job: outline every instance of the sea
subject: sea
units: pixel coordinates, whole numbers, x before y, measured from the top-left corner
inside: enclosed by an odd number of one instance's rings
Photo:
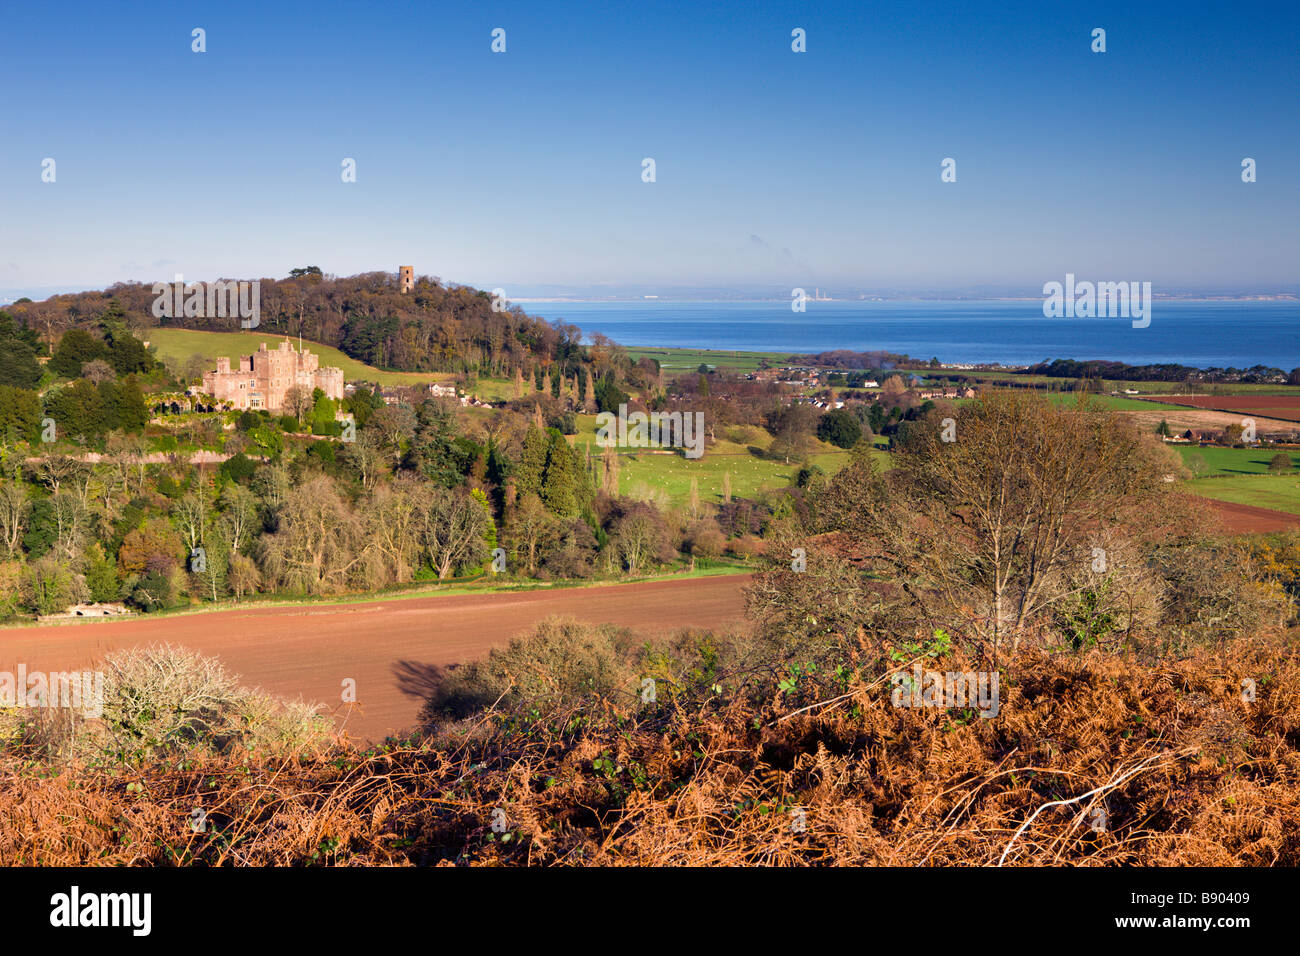
[[[1292,301],[1224,301],[1154,300],[1147,328],[1134,328],[1130,318],[1045,318],[1041,300],[886,301],[807,301],[805,313],[793,313],[789,301],[677,301],[651,300],[604,302],[518,301],[528,313],[577,325],[586,333],[601,333],[627,347],[667,347],[797,353],[812,353],[840,349],[859,351],[883,350],[925,360],[935,357],[947,364],[995,363],[1016,366],[1057,359],[1105,359],[1133,364],[1174,363],[1195,367],[1244,368],[1262,365],[1287,371],[1300,366],[1300,303]]]

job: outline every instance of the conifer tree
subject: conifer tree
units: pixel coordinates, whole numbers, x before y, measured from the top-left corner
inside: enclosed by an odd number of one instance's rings
[[[563,517],[570,518],[577,515],[579,508],[578,483],[579,477],[576,471],[574,458],[568,444],[558,432],[552,430],[549,444],[545,469],[542,482],[541,498],[551,512]]]
[[[547,457],[547,438],[545,433],[535,426],[530,426],[524,440],[521,461],[515,483],[518,495],[535,494],[540,495]]]

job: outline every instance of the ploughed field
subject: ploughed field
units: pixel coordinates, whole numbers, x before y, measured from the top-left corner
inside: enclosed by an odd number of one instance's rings
[[[1205,503],[1209,506],[1209,513],[1221,521],[1224,529],[1234,534],[1267,533],[1300,530],[1300,514],[1296,514],[1242,503],[1207,498]]]
[[[1225,412],[1246,417],[1260,417],[1300,423],[1300,395],[1265,395],[1186,395],[1158,396],[1161,402],[1201,409]]]
[[[218,657],[246,686],[262,688],[276,695],[322,703],[353,738],[373,741],[414,726],[433,669],[487,654],[490,649],[529,632],[542,619],[554,615],[625,626],[647,636],[692,627],[726,630],[744,626],[742,589],[748,575],[728,575],[626,584],[510,593],[451,595],[332,605],[251,608],[203,613],[0,629],[0,671],[15,672],[21,662],[29,672],[84,668],[108,652],[125,647],[168,642]],[[357,707],[342,704],[344,680],[355,680]]]

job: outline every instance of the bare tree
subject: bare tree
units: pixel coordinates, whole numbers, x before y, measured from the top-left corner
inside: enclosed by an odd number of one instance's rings
[[[63,560],[73,563],[80,561],[86,534],[86,526],[89,515],[87,509],[78,495],[64,490],[55,493],[49,499],[56,532],[55,548],[57,553]]]
[[[300,420],[306,417],[309,412],[313,409],[314,405],[312,390],[300,385],[295,385],[288,388],[283,398],[282,410]]]
[[[433,488],[428,498],[428,506],[421,531],[421,543],[441,581],[457,567],[484,560],[487,555],[485,536],[489,519],[480,504],[463,491]]]
[[[256,500],[249,490],[238,484],[230,484],[222,491],[220,499],[221,516],[219,521],[228,553],[234,555],[242,551],[251,538],[258,521]]]
[[[559,530],[557,521],[545,507],[537,495],[529,494],[524,496],[510,511],[507,517],[505,532],[515,558],[522,562],[529,575],[535,572],[540,556],[558,537]]]
[[[62,453],[54,453],[43,457],[33,466],[35,478],[48,487],[52,494],[58,494],[64,483],[75,479],[89,469],[88,465],[77,459]]]
[[[147,445],[141,435],[114,432],[108,436],[106,444],[112,467],[118,474],[123,485],[129,490],[133,487],[136,495],[142,494],[147,474]]]
[[[289,491],[279,511],[279,531],[267,538],[265,563],[268,576],[282,586],[310,594],[336,593],[345,589],[351,574],[362,557],[360,525],[336,492],[331,478],[319,476]]]
[[[415,434],[416,424],[416,415],[409,405],[402,404],[397,405],[387,405],[374,411],[367,422],[363,432],[373,428],[379,437],[383,446],[394,462],[400,462],[403,454],[402,444],[411,440]]]
[[[846,531],[881,576],[901,583],[927,620],[976,639],[996,653],[1006,639],[1014,646],[1060,599],[1073,592],[1079,570],[1103,561],[1116,528],[1131,540],[1167,535],[1175,511],[1164,476],[1163,450],[1116,415],[1096,406],[1055,406],[1030,394],[998,392],[960,409],[955,420],[931,415],[902,429],[892,472],[876,473],[870,459],[862,456],[833,482],[820,506],[832,526]]]
[[[82,365],[81,372],[82,377],[96,384],[106,381],[116,380],[116,372],[110,364],[101,359],[95,359]]]
[[[368,491],[373,488],[379,476],[390,467],[388,450],[379,430],[366,427],[356,435],[355,441],[344,444],[344,454],[347,461],[356,469],[361,480],[363,489]]]
[[[363,510],[368,551],[372,557],[378,586],[390,582],[405,583],[411,579],[420,548],[419,539],[421,529],[426,519],[428,487],[416,478],[403,477],[389,485],[380,485],[365,501]]]
[[[6,556],[11,558],[18,553],[27,524],[31,503],[22,485],[16,482],[0,481],[0,544],[5,550]]]

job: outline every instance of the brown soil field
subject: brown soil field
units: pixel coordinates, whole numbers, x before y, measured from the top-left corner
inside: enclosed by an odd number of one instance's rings
[[[1176,432],[1192,429],[1221,429],[1230,424],[1240,425],[1244,417],[1254,417],[1257,432],[1261,435],[1275,433],[1290,434],[1297,431],[1297,422],[1276,418],[1268,418],[1256,412],[1243,411],[1235,413],[1187,406],[1186,410],[1129,410],[1119,413],[1126,416],[1141,429],[1153,429],[1163,420]]]
[[[482,655],[524,633],[545,617],[559,615],[629,627],[644,635],[668,633],[686,627],[733,629],[744,626],[742,589],[749,575],[723,576],[529,592],[437,596],[350,604],[239,609],[184,615],[0,629],[0,670],[14,671],[20,662],[30,671],[59,671],[86,666],[106,653],[122,647],[171,642],[218,658],[244,682],[281,696],[324,702],[351,737],[372,741],[413,726],[433,669]],[[340,704],[344,679],[355,679],[357,706]]]
[[[1269,395],[1197,396],[1176,395],[1172,396],[1154,396],[1157,400],[1172,404],[1185,405],[1193,408],[1222,411],[1244,416],[1254,416],[1296,422],[1300,422],[1300,395]]]
[[[1300,529],[1300,515],[1253,506],[1205,498],[1201,500],[1221,519],[1226,529],[1233,533],[1267,533]]]

